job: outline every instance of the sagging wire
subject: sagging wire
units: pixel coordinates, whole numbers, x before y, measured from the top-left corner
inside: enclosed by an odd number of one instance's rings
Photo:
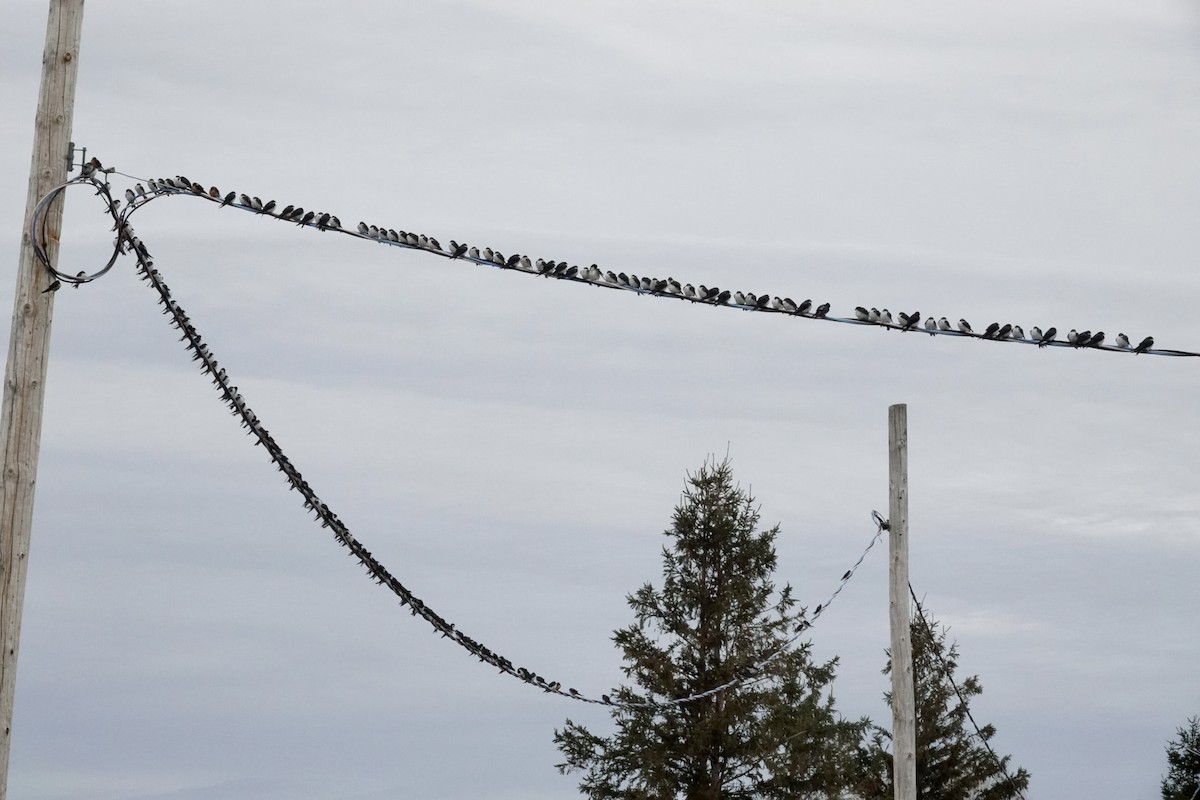
[[[564,690],[561,682],[548,680],[496,653],[459,630],[455,624],[443,619],[387,570],[349,530],[306,481],[248,405],[172,293],[154,264],[148,248],[135,234],[128,217],[144,203],[131,203],[121,212],[106,183],[97,177],[99,161],[92,159],[93,168],[50,192],[38,205],[31,225],[37,257],[58,282],[78,284],[89,282],[107,273],[121,254],[133,253],[140,277],[156,291],[159,303],[195,360],[214,383],[226,405],[263,449],[294,490],[301,495],[304,507],[359,561],[373,581],[388,588],[414,616],[421,616],[438,633],[467,650],[474,657],[532,686],[585,703],[630,707],[667,707],[701,700],[721,692],[765,680],[764,671],[806,632],[842,591],[886,528],[886,522],[873,511],[877,531],[856,562],[845,572],[832,594],[814,610],[811,620],[802,619],[791,636],[774,651],[755,664],[741,670],[733,680],[697,694],[657,701],[630,702],[614,701],[608,695],[592,698],[572,688]],[[67,275],[54,268],[46,250],[44,219],[49,204],[69,186],[91,184],[107,204],[106,212],[114,219],[117,236],[112,259],[98,272]]]
[[[970,711],[969,706],[960,688],[953,678],[949,667],[944,657],[937,647],[931,647],[930,651],[938,661],[944,678],[954,691],[967,717],[975,731],[975,735],[992,757],[1001,773],[1008,782],[1020,800],[1026,800],[1025,796],[1015,779],[1006,768],[1003,760],[983,735],[982,731]],[[935,636],[935,632],[924,614],[922,603],[918,598],[910,581],[909,589],[919,620],[932,640]]]
[[[262,446],[293,489],[300,493],[305,508],[314,514],[323,527],[329,528],[340,545],[346,547],[378,585],[386,586],[414,616],[420,616],[444,637],[461,646],[481,661],[524,682],[584,703],[631,706],[669,706],[701,700],[722,691],[762,679],[761,672],[807,630],[840,593],[882,534],[882,525],[852,568],[844,573],[836,589],[826,601],[815,608],[812,621],[803,621],[797,627],[796,633],[775,652],[742,672],[737,679],[697,694],[655,702],[625,703],[614,701],[607,695],[590,697],[573,688],[564,689],[560,681],[548,680],[529,669],[517,665],[468,636],[435,612],[386,569],[349,530],[303,478],[251,409],[225,369],[221,367],[181,306],[175,300],[144,245],[126,226],[122,229],[130,236],[129,243],[137,258],[140,275],[155,289],[172,325],[183,334],[182,340],[221,393],[221,398]]]
[[[660,279],[602,270],[595,263],[588,267],[514,254],[507,256],[489,247],[479,248],[452,241],[445,248],[433,237],[359,222],[355,230],[344,229],[338,216],[289,205],[280,209],[274,200],[265,201],[237,192],[222,193],[214,186],[207,189],[183,176],[147,180],[148,188],[140,183],[125,192],[126,212],[163,196],[185,195],[294,224],[410,250],[417,250],[452,260],[468,261],[479,265],[606,288],[712,306],[785,315],[853,325],[863,325],[901,331],[1048,347],[1059,347],[1175,357],[1200,357],[1200,352],[1155,348],[1153,337],[1147,336],[1135,345],[1121,332],[1107,343],[1103,331],[1072,331],[1060,339],[1056,328],[1031,328],[1028,337],[1019,325],[993,323],[981,332],[974,331],[965,319],[955,326],[944,317],[936,320],[930,315],[922,325],[920,312],[899,315],[895,322],[889,311],[856,307],[853,317],[833,316],[830,303],[815,304],[810,300],[797,302],[785,297],[682,284],[673,278]]]

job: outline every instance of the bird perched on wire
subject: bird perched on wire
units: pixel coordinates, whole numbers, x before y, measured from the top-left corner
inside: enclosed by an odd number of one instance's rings
[[[1131,345],[1129,339],[1123,332],[1119,332],[1115,339],[1116,346],[1117,346],[1123,349],[1130,349]]]
[[[933,336],[939,330],[937,321],[931,316],[925,321],[924,328],[931,333],[929,335]]]
[[[960,319],[958,323],[958,330],[963,333],[969,335],[973,335],[973,331],[969,323],[964,319]]]
[[[1147,351],[1153,347],[1154,343],[1154,338],[1151,336],[1146,336],[1134,349],[1135,354],[1139,354]]]
[[[830,303],[826,302],[819,305],[813,314],[814,318],[820,319],[824,319],[831,309]]]
[[[1000,330],[1000,324],[997,322],[993,322],[987,326],[983,334],[983,339],[993,339]]]
[[[1086,344],[1090,347],[1100,347],[1103,343],[1105,339],[1105,333],[1102,331],[1098,331],[1090,337]]]

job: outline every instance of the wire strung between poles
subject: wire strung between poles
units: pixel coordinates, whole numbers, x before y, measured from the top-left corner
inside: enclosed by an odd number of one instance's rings
[[[1056,329],[1049,327],[1042,339],[1016,333],[1015,326],[995,324],[980,334],[967,327],[958,330],[932,325],[932,317],[921,327],[917,311],[907,322],[895,323],[889,317],[881,319],[866,318],[866,310],[859,308],[853,318],[831,315],[830,303],[815,305],[808,299],[798,304],[791,299],[710,289],[702,297],[689,283],[686,287],[670,278],[662,280],[601,271],[596,264],[586,268],[539,259],[535,263],[525,256],[512,255],[506,258],[496,250],[463,246],[452,240],[445,250],[433,237],[358,223],[357,230],[344,229],[336,215],[288,206],[276,212],[276,203],[229,191],[223,197],[215,186],[208,189],[181,176],[177,179],[148,180],[149,192],[139,182],[137,190],[127,190],[125,215],[160,197],[185,195],[289,223],[411,250],[417,250],[452,260],[461,260],[484,266],[650,296],[680,300],[703,305],[769,313],[891,330],[1028,345],[1174,357],[1200,357],[1200,352],[1154,347],[1153,337],[1147,337],[1136,346],[1119,334],[1116,344],[1105,344],[1103,333],[1086,331],[1078,341],[1056,339]]]
[[[966,700],[957,684],[953,679],[946,661],[937,648],[933,647],[931,651],[937,659],[941,668],[943,678],[947,681],[955,693],[975,731],[976,736],[993,758],[998,768],[1010,784],[1020,800],[1026,800],[1025,796],[1013,777],[1006,769],[1003,761],[983,735],[981,730],[970,711]],[[910,581],[908,588],[920,621],[932,641],[935,634],[924,613],[922,603],[918,598]]]
[[[802,610],[794,634],[755,664],[741,670],[733,680],[696,694],[659,701],[628,702],[614,701],[604,694],[598,700],[571,688],[564,691],[561,681],[550,681],[500,655],[458,630],[456,625],[443,619],[400,582],[363,546],[303,478],[249,406],[173,296],[157,269],[147,247],[135,234],[127,218],[143,204],[131,204],[121,213],[106,184],[99,181],[91,171],[53,190],[39,205],[32,232],[44,231],[42,220],[49,203],[69,185],[91,183],[106,200],[108,213],[114,218],[117,236],[111,261],[96,273],[81,272],[74,276],[62,274],[51,267],[42,242],[38,257],[58,281],[79,284],[92,281],[108,272],[121,253],[132,253],[137,260],[139,276],[153,287],[171,325],[183,334],[181,340],[220,392],[222,400],[263,448],[291,486],[302,495],[304,505],[366,569],[372,580],[392,591],[414,616],[422,616],[438,633],[463,647],[479,660],[540,689],[587,703],[628,707],[668,707],[701,700],[721,692],[765,680],[770,663],[781,656],[814,623],[840,593],[881,536],[887,524],[876,511],[871,513],[878,529],[857,561],[845,572],[827,601],[817,606],[809,621]]]

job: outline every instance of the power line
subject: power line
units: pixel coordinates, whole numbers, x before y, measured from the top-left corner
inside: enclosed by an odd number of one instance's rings
[[[206,190],[202,185],[181,176],[171,179],[148,179],[125,192],[125,207],[119,216],[125,221],[133,211],[160,197],[185,195],[289,223],[410,250],[417,250],[444,258],[516,272],[698,304],[894,330],[1044,347],[1065,347],[1118,353],[1181,357],[1200,357],[1200,352],[1155,347],[1154,337],[1146,336],[1135,344],[1121,332],[1109,339],[1103,331],[1071,331],[1060,339],[1056,327],[1031,328],[1028,334],[1018,325],[993,323],[977,333],[965,319],[953,324],[946,318],[922,317],[921,312],[901,313],[894,319],[887,309],[856,307],[852,316],[835,316],[829,302],[816,304],[810,299],[797,302],[790,298],[680,283],[672,277],[661,279],[600,269],[596,264],[586,267],[516,254],[505,256],[495,248],[470,246],[451,240],[445,248],[435,237],[359,222],[353,231],[344,227],[336,215],[289,205],[281,209],[276,202],[231,191],[223,194],[214,186]],[[55,275],[65,283],[83,283],[97,278],[103,272],[92,275]],[[80,176],[94,182],[94,176]]]
[[[931,646],[928,651],[933,654],[941,667],[943,678],[950,684],[975,732],[976,736],[990,754],[996,763],[997,767],[1021,800],[1025,800],[1024,794],[1012,775],[1007,771],[1004,761],[992,747],[972,715],[966,700],[960,688],[953,679],[950,668],[942,654],[936,646]],[[910,582],[909,590],[920,621],[932,641],[935,636],[935,632],[925,616],[922,605],[916,595]]]
[[[633,703],[614,701],[605,694],[596,699],[571,688],[564,690],[561,682],[547,679],[497,653],[460,631],[457,626],[440,616],[386,569],[349,530],[301,475],[253,411],[173,295],[154,263],[148,248],[134,233],[127,216],[140,205],[130,205],[122,214],[107,185],[96,178],[93,171],[51,191],[38,208],[43,209],[71,184],[93,185],[105,202],[118,234],[113,258],[99,273],[70,276],[53,270],[57,281],[78,284],[91,281],[108,271],[119,254],[130,251],[136,258],[140,277],[152,286],[172,326],[182,334],[181,340],[220,392],[221,399],[255,439],[254,445],[262,445],[279,471],[303,499],[303,503],[366,570],[373,581],[388,588],[413,615],[422,617],[439,634],[466,649],[471,655],[528,684],[585,703],[639,707],[675,706],[708,698],[719,692],[762,681],[767,668],[803,635],[839,595],[885,530],[887,524],[877,512],[872,512],[877,531],[852,567],[844,573],[830,597],[816,607],[810,620],[802,618],[792,635],[756,663],[741,670],[733,680],[699,693],[677,698]],[[44,252],[39,219],[35,216],[32,234],[43,257]]]

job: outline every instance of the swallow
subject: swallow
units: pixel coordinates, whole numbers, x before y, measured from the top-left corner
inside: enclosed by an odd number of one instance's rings
[[[467,244],[459,244],[453,240],[450,241],[451,253],[451,258],[455,259],[459,258],[467,252],[468,248]]]
[[[806,299],[799,304],[797,308],[797,313],[803,315],[807,314],[812,307],[812,303],[811,299]]]
[[[1067,342],[1073,345],[1077,344],[1078,340],[1078,333],[1075,329],[1071,329],[1067,335]]]
[[[236,198],[236,193],[232,191],[225,195],[219,207],[223,207],[232,203]]]
[[[1025,335],[1023,329],[1018,325],[1013,325],[1012,328],[1011,334],[1014,339],[1023,340],[1025,339]]]
[[[813,315],[816,319],[824,319],[830,310],[830,303],[826,302],[821,304],[816,310]]]
[[[262,209],[262,213],[271,214],[276,207],[276,201],[271,200],[264,204]]]
[[[1008,338],[1012,331],[1013,325],[1006,323],[996,333],[996,340],[1002,340]]]
[[[972,329],[969,323],[964,319],[960,319],[958,323],[958,330],[964,334],[973,335]]]
[[[521,260],[521,255],[514,253],[505,261],[504,266],[508,268],[516,268]],[[594,263],[591,268],[598,273],[599,271],[596,265]]]
[[[992,322],[986,329],[983,335],[983,338],[988,339],[994,338],[1000,329],[1000,324],[996,322]]]
[[[366,236],[370,236],[370,227],[364,221],[360,221],[357,226],[357,232],[361,235]],[[287,212],[287,209],[285,209],[285,216]],[[375,229],[378,231],[378,228]]]
[[[1043,334],[1042,330],[1039,327],[1035,326],[1031,328],[1030,335],[1031,340],[1036,342],[1040,342],[1042,338]]]
[[[746,305],[746,298],[744,294],[740,291],[736,291],[733,296],[734,298],[734,303],[740,305]]]
[[[796,313],[798,306],[792,299],[785,297],[782,302],[783,304],[783,310],[787,313]]]
[[[893,317],[887,308],[880,310],[879,320],[880,324],[887,325],[893,325]]]
[[[145,196],[147,192],[144,186],[139,182],[135,187],[135,191],[136,195],[140,198]]]
[[[46,288],[41,291],[41,293],[52,293],[58,291],[61,287],[61,281],[55,279]]]
[[[920,312],[916,311],[911,314],[907,315],[901,312],[900,314],[901,328],[906,331],[912,329],[920,320]]]
[[[931,316],[925,321],[924,328],[929,331],[931,336],[935,335],[935,333],[938,329],[938,324],[936,320]]]
[[[868,322],[870,321],[871,313],[865,308],[860,306],[855,308],[855,313],[856,317],[859,321]]]
[[[316,213],[312,211],[306,211],[297,226],[303,226],[307,225],[316,217]]]
[[[770,302],[770,295],[764,294],[757,297],[754,304],[756,308],[763,309],[767,307]]]
[[[193,193],[202,196],[206,194],[204,187],[198,183],[192,183],[189,187]]]
[[[533,271],[533,265],[531,259],[526,255],[520,255],[519,268],[524,271]]]
[[[328,223],[328,227],[333,230],[341,230],[341,223],[339,218],[335,215],[331,215]]]
[[[1131,345],[1127,336],[1122,332],[1117,334],[1115,341],[1116,346],[1125,349],[1129,349]]]
[[[137,197],[133,189],[126,189],[124,194],[127,204],[132,205],[135,201]]]
[[[721,305],[727,304],[731,298],[731,294],[729,290],[723,290],[714,298],[714,302]]]
[[[1074,344],[1077,346],[1086,346],[1091,338],[1092,335],[1090,331],[1078,332]]]
[[[1039,347],[1044,347],[1049,343],[1054,342],[1058,330],[1054,327],[1049,327],[1039,338]]]
[[[329,213],[322,212],[316,221],[316,227],[320,230],[325,230],[331,218]]]
[[[1139,354],[1147,351],[1153,347],[1154,343],[1154,338],[1151,336],[1146,336],[1134,349],[1135,354]]]
[[[612,700],[610,698],[607,694],[603,694],[602,696],[601,694],[601,700],[606,704],[612,704]]]
[[[297,206],[293,210],[289,219],[294,220],[300,219],[304,215],[305,211],[302,207]]]
[[[940,331],[951,331],[952,327],[950,323],[945,316],[939,318],[937,325]]]
[[[841,580],[843,582],[847,581],[852,575],[852,570],[847,570],[842,577]]]
[[[1102,345],[1105,339],[1105,335],[1103,331],[1099,331],[1090,337],[1086,344],[1090,347],[1098,347]]]
[[[569,694],[573,697],[578,697],[581,695],[580,694],[577,690],[573,688],[569,688],[568,690]]]
[[[208,192],[208,197],[219,200],[221,198],[221,194],[219,190],[216,186],[211,186]]]
[[[179,183],[182,184],[179,188],[189,189],[193,184],[193,182],[187,178],[181,175],[176,176],[176,178]]]
[[[243,193],[238,196],[239,205],[249,208],[254,208],[253,202],[251,198]],[[259,204],[261,208],[261,200]]]

